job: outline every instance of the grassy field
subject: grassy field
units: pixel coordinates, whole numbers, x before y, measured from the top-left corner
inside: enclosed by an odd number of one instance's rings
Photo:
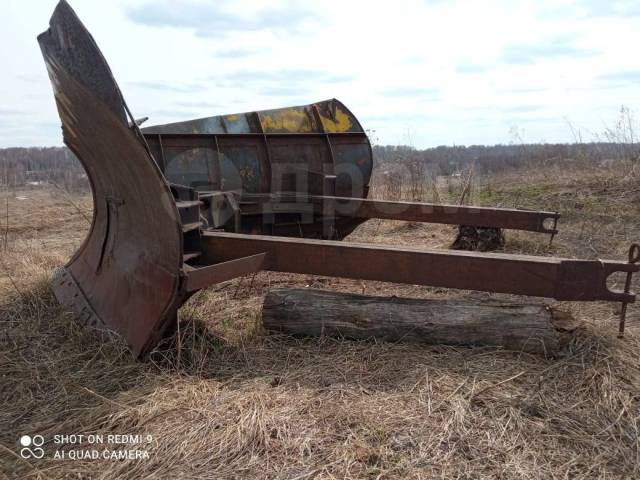
[[[91,197],[71,197],[57,190],[35,189],[1,193],[0,358],[0,474],[10,478],[373,478],[627,478],[640,476],[640,308],[630,306],[626,339],[616,340],[616,305],[595,303],[561,305],[586,323],[564,357],[555,359],[496,349],[358,342],[327,338],[304,340],[266,334],[260,327],[260,308],[265,291],[274,287],[299,286],[412,297],[459,296],[465,293],[440,289],[262,272],[254,277],[226,282],[196,294],[181,311],[180,330],[145,363],[136,362],[118,337],[103,338],[79,325],[56,301],[48,284],[53,268],[64,263],[88,231]],[[640,179],[629,174],[627,166],[619,162],[606,167],[558,166],[479,179],[470,194],[474,203],[561,211],[560,234],[549,249],[546,236],[508,231],[505,252],[590,258],[625,258],[629,242],[640,240]],[[353,233],[348,240],[447,248],[455,236],[454,227],[371,220]],[[65,447],[66,459],[53,459],[58,434],[140,434],[148,444],[117,446],[113,449],[146,448],[149,459],[68,459],[69,451],[96,447],[86,443]],[[20,458],[18,440],[22,434],[43,435],[45,456],[42,460]],[[455,199],[455,191],[437,193],[443,201]]]

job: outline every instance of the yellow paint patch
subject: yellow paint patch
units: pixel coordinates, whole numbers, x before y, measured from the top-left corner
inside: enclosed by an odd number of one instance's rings
[[[261,121],[264,132],[278,132],[301,133],[308,133],[316,131],[315,121],[303,110],[295,109],[286,109],[262,116]]]
[[[232,115],[228,115],[225,117],[227,121],[232,122],[237,121],[240,119],[240,115],[238,114],[230,114]]]
[[[352,128],[353,124],[352,119],[349,114],[345,112],[339,108],[336,108],[335,120],[326,117],[322,115],[320,117],[325,131],[330,133],[334,133],[347,132]]]

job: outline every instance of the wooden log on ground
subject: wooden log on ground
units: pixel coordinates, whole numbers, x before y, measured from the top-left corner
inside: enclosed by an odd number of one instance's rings
[[[471,297],[464,299],[415,299],[392,297],[377,297],[320,290],[319,289],[274,289],[265,296],[262,314],[263,325],[267,330],[281,332],[297,336],[337,336],[352,339],[378,339],[395,342],[399,341],[429,344],[464,345],[478,345],[500,347],[510,350],[556,355],[562,352],[575,333],[579,323],[570,316],[540,303],[523,304],[504,301],[488,297]]]

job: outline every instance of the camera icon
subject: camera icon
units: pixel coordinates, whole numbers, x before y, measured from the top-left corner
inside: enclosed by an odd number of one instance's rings
[[[22,435],[19,440],[20,445],[23,447],[20,451],[20,455],[25,459],[32,458],[39,459],[43,458],[44,454],[44,450],[40,448],[44,443],[44,439],[42,435],[34,435],[33,437],[29,435]]]

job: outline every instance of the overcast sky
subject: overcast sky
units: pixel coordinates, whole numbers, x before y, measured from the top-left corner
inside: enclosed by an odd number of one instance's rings
[[[526,142],[561,142],[573,140],[569,121],[589,140],[615,122],[621,104],[638,113],[640,106],[640,0],[465,1],[446,0],[320,1],[108,0],[68,0],[104,53],[135,116],[150,116],[148,125],[213,115],[304,104],[334,97],[345,103],[382,144],[408,144],[421,148],[429,146],[510,143],[516,126]],[[0,31],[0,147],[61,145],[61,133],[50,86],[35,36],[47,28],[55,0],[0,0]]]

